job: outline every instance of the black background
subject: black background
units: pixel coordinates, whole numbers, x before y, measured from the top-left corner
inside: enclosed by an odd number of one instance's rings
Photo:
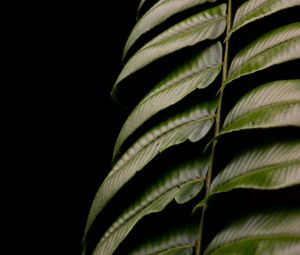
[[[83,2],[71,3],[54,12],[53,18],[55,22],[54,30],[54,38],[49,46],[54,55],[49,55],[50,63],[50,74],[54,80],[51,86],[55,86],[55,92],[54,99],[51,103],[55,109],[55,122],[54,126],[57,144],[55,148],[54,156],[58,158],[58,163],[55,167],[57,173],[54,187],[56,195],[56,254],[80,254],[80,244],[88,211],[94,195],[101,181],[110,168],[113,145],[117,134],[125,117],[126,111],[122,111],[110,98],[110,92],[113,85],[121,68],[122,49],[131,29],[135,22],[135,14],[138,4],[138,0],[128,1],[100,1],[91,3]]]
[[[5,55],[4,57],[2,54],[1,59],[1,64],[0,81],[2,85],[1,86],[1,144],[6,144],[8,139],[7,136],[4,131],[4,67],[6,63],[7,59]]]

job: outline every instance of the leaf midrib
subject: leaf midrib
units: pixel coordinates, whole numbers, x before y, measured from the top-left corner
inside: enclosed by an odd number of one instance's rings
[[[146,45],[139,51],[142,52],[148,49],[149,48],[155,47],[161,44],[164,44],[165,41],[169,41],[171,39],[169,38],[176,39],[180,36],[180,37],[186,34],[192,33],[191,32],[191,31],[205,27],[213,23],[217,23],[220,20],[225,19],[226,16],[221,16],[214,19],[213,19],[201,24],[196,24],[188,29],[183,31],[181,31],[177,34],[174,34],[160,40],[152,43],[150,41],[149,45]]]
[[[246,17],[254,13],[259,10],[259,8],[263,8],[267,6],[270,6],[272,3],[272,1],[268,1],[258,6],[258,8],[255,8],[251,11],[249,12],[242,18],[240,20],[238,23],[238,24],[243,23],[240,21],[243,21],[248,18]],[[237,28],[240,26],[236,27]],[[236,30],[235,28],[234,31]]]
[[[208,71],[211,69],[216,69],[216,67],[219,67],[223,65],[219,64],[216,64],[214,65],[209,67],[201,70],[190,75],[189,75],[183,79],[177,81],[172,83],[167,86],[162,86],[164,87],[159,88],[155,91],[153,91],[151,95],[150,95],[141,102],[140,106],[144,105],[145,103],[158,94],[163,92],[169,89],[171,90],[172,88],[177,87],[181,83],[185,82],[190,79],[200,74]]]
[[[158,10],[160,6],[167,2],[169,2],[173,0],[169,0],[167,1],[159,2],[149,9],[150,10],[146,12],[143,17],[139,20],[137,24],[141,24],[140,23],[142,19],[144,20],[149,16],[151,16],[152,12],[156,10],[157,8]],[[127,53],[128,51],[133,45],[132,41],[130,44],[130,47],[127,46],[127,41],[125,46],[127,49]],[[135,35],[135,40],[141,36],[140,34],[137,38]],[[139,35],[141,31],[139,30],[137,30],[139,33]],[[129,38],[131,39],[131,34]],[[147,31],[149,31],[148,29]],[[142,34],[144,34],[143,32]]]
[[[284,106],[289,105],[300,104],[300,101],[295,99],[296,100],[288,100],[288,101],[272,103],[267,105],[261,106],[251,110],[244,114],[240,116],[233,120],[222,129],[224,130],[229,129],[229,127],[235,124],[235,122],[239,121],[240,120],[248,117],[249,115],[273,108],[274,107]]]
[[[106,241],[111,235],[119,229],[126,223],[132,219],[134,217],[140,212],[157,200],[170,191],[171,191],[176,188],[180,190],[179,186],[183,185],[191,181],[199,181],[204,180],[206,179],[200,176],[197,178],[190,178],[180,183],[180,182],[173,186],[163,192],[159,194],[150,201],[149,203],[142,207],[137,210],[135,214],[132,215],[126,219],[115,229],[106,236],[100,243],[102,243]]]
[[[214,249],[212,249],[210,253],[212,253],[216,252],[216,251],[224,248],[225,247],[231,246],[235,244],[235,243],[252,241],[259,240],[257,241],[261,240],[266,239],[264,240],[275,239],[282,239],[287,238],[300,239],[299,235],[295,234],[290,234],[286,233],[282,234],[268,234],[270,233],[262,235],[252,235],[245,238],[239,238],[231,241]]]
[[[153,11],[159,9],[159,7],[165,4],[166,3],[174,1],[172,0],[169,0],[165,1],[160,1],[156,3],[153,7],[149,9],[149,12],[148,10],[146,14],[145,12],[145,15],[141,18],[145,18],[147,17],[151,14],[152,14]]]
[[[252,21],[248,21],[247,23],[247,17],[258,11],[259,8],[263,8],[271,4],[270,2],[266,2],[256,8],[255,8],[251,11],[247,13],[238,21],[233,23],[233,26],[231,30],[226,38],[227,41],[231,36],[232,34],[238,30],[244,25],[246,25],[250,23]],[[246,20],[246,23],[243,22]],[[258,20],[253,20],[256,21]]]
[[[159,135],[155,137],[154,137],[152,141],[148,143],[143,146],[140,146],[140,149],[134,154],[127,159],[120,167],[114,170],[112,170],[108,176],[108,177],[110,176],[121,169],[131,161],[132,159],[133,158],[145,148],[153,144],[154,143],[163,136],[168,133],[174,131],[174,130],[183,126],[187,124],[192,124],[193,122],[202,121],[203,121],[214,118],[214,114],[201,118],[198,118],[191,121],[188,120],[182,123],[181,124],[167,130]],[[122,159],[121,157],[120,161]]]
[[[235,176],[227,181],[217,186],[217,188],[212,192],[209,194],[219,193],[218,190],[218,186],[221,187],[230,183],[238,179],[247,175],[249,175],[255,172],[265,172],[269,170],[275,170],[278,168],[280,168],[286,166],[290,166],[300,164],[300,159],[297,159],[293,160],[289,160],[275,164],[273,164],[266,166],[254,168],[249,171],[245,172]]]
[[[296,36],[283,41],[270,47],[265,49],[265,50],[259,52],[248,59],[238,68],[229,73],[229,78],[232,77],[233,74],[239,71],[246,65],[254,59],[259,56],[264,54],[269,51],[286,43],[300,38],[299,34],[298,36],[297,34]],[[242,57],[245,52],[247,52],[248,49],[246,47],[243,51],[241,51],[239,55],[236,56],[238,57]],[[258,42],[257,40],[256,42]]]
[[[160,253],[152,253],[148,255],[159,255],[164,252],[174,250],[172,249],[179,248],[192,248],[195,246],[191,244],[192,245],[176,245],[178,246],[174,245],[169,247],[165,249],[158,251]]]

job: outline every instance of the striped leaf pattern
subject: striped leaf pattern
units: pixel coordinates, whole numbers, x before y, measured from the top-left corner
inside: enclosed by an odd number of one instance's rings
[[[126,82],[134,82],[137,78],[139,86],[143,86],[142,79],[147,79],[149,74],[147,66],[154,62],[185,48],[197,44],[188,51],[195,51],[191,59],[168,74],[161,68],[164,78],[149,91],[131,111],[120,132],[114,147],[112,168],[97,191],[89,213],[83,239],[83,255],[87,255],[86,248],[89,243],[89,230],[98,215],[105,218],[108,210],[103,210],[109,202],[118,207],[117,199],[113,199],[116,194],[122,196],[122,187],[126,184],[126,189],[135,192],[136,188],[130,180],[139,172],[142,178],[147,178],[147,170],[156,181],[147,187],[138,200],[122,209],[123,213],[116,215],[115,220],[108,228],[95,246],[92,255],[128,254],[141,255],[159,254],[164,255],[231,255],[235,254],[248,255],[260,254],[281,255],[300,255],[300,205],[295,202],[291,203],[285,192],[289,194],[300,187],[300,76],[294,70],[300,58],[300,21],[293,18],[286,21],[276,20],[279,14],[294,13],[300,5],[300,0],[219,0],[160,0],[148,2],[152,7],[146,10],[145,0],[141,0],[138,9],[138,14],[142,7],[144,15],[138,20],[127,41],[123,53],[127,57],[128,50],[139,40],[146,39],[151,30],[183,17],[177,24],[167,24],[167,28],[142,46],[126,61],[113,87],[111,94],[114,99],[125,90]],[[241,217],[240,199],[228,191],[241,189],[255,201],[256,189],[263,193],[273,207],[271,212],[261,205],[252,202],[246,216]],[[121,250],[143,226],[147,237],[147,219],[158,229],[159,236],[142,244],[134,242],[134,248],[129,252]],[[180,162],[189,153],[188,148],[196,148],[198,158],[177,166],[165,173],[169,160],[156,156],[164,152],[166,157],[175,157]],[[248,29],[260,25],[268,32],[258,36],[255,31],[248,31],[245,47],[241,47],[238,36]],[[197,223],[170,231],[163,226],[181,225],[176,221],[190,222],[197,218]],[[145,129],[144,134],[125,149],[124,142]],[[152,127],[152,118],[160,112],[155,122],[162,116],[174,116]],[[270,76],[272,69],[280,70],[283,63],[292,69],[287,72],[282,67],[280,75]],[[150,172],[152,166],[157,164],[162,177],[156,177],[157,171]],[[231,207],[218,203],[226,195]],[[215,222],[210,213],[216,213],[221,220]],[[238,47],[235,55],[231,56],[231,47]],[[133,75],[143,69],[145,76]],[[267,20],[275,21],[276,26],[267,24]],[[169,155],[165,150],[176,145]],[[156,157],[156,162],[144,167]],[[176,113],[177,109],[183,109],[183,113]],[[274,194],[280,194],[279,198],[274,199]],[[138,223],[137,231],[131,232]],[[124,88],[118,92],[121,83]],[[168,233],[162,236],[160,232]],[[235,219],[230,223],[229,218]],[[181,215],[184,209],[186,214]]]
[[[212,40],[220,36],[224,31],[226,23],[225,17],[226,13],[226,4],[222,4],[218,6],[202,12],[191,17],[175,25],[153,39],[144,46],[136,53],[131,57],[122,70],[116,82],[112,91],[112,95],[114,96],[116,92],[118,84],[128,76],[156,60],[173,52],[188,46],[191,46],[208,39]]]
[[[230,67],[228,77],[224,84],[230,83],[232,81],[242,76],[256,72],[262,70],[271,66],[300,58],[300,22],[296,22],[276,29],[267,33],[250,44],[236,55],[233,60]]]
[[[234,157],[231,161],[213,180],[211,184],[210,189],[206,197],[199,202],[193,209],[193,213],[200,209],[213,196],[218,193],[223,193],[234,189],[243,188],[254,189],[273,190],[280,189],[300,184],[300,141],[282,141],[280,142],[274,142],[270,144],[253,149],[250,149]]]
[[[289,8],[295,7],[300,5],[300,0],[284,0],[286,1],[278,0],[250,0],[247,1],[239,7],[235,15],[232,28],[227,38],[233,33],[244,26],[250,23],[267,16],[279,11]]]
[[[256,148],[243,153],[235,158],[216,176],[211,185],[210,190],[210,194],[229,191],[233,189],[240,188],[269,189],[277,189],[299,184],[300,184],[300,141],[288,141],[286,142],[279,142],[260,148]]]
[[[262,85],[251,91],[243,97],[240,100],[234,107],[227,116],[222,129],[221,134],[244,129],[263,128],[286,126],[300,126],[300,80],[283,80],[269,83]]]
[[[179,196],[180,200],[186,202],[198,194],[203,186],[204,179],[206,175],[209,161],[207,159],[203,159],[179,167],[169,175],[163,178],[153,187],[134,205],[122,214],[112,225],[106,232],[96,248],[93,254],[97,255],[106,254],[108,255],[112,253],[123,240],[138,221],[146,215],[152,213],[161,211],[175,198]]]
[[[212,126],[216,105],[215,100],[198,106],[163,123],[159,126],[150,131],[137,141],[116,163],[98,190],[89,213],[88,220],[85,231],[86,233],[94,221],[96,217],[122,186],[125,184],[139,171],[158,154],[171,146],[185,142],[187,140],[194,142],[198,141],[205,136]]]
[[[151,255],[155,254],[164,255],[189,255],[193,254],[193,248],[195,241],[197,237],[197,229],[195,224],[191,226],[185,226],[179,230],[174,230],[171,232],[162,236],[158,236],[156,240],[152,240],[149,242],[138,247],[133,251],[128,254],[131,255]]]
[[[120,132],[115,145],[114,156],[116,155],[126,138],[131,134],[148,119],[161,110],[166,108],[174,104],[179,101],[197,88],[202,89],[206,87],[212,83],[218,75],[220,73],[222,61],[222,45],[218,42],[201,52],[187,63],[169,75],[150,91],[140,103],[134,109],[125,122]]]
[[[257,213],[256,215],[245,218],[233,223],[220,232],[212,241],[204,253],[204,255],[208,255],[243,254],[247,255],[254,254],[268,254],[277,255],[282,254],[295,255],[300,253],[300,210],[296,209],[292,211],[283,211],[268,213]]]
[[[130,48],[140,36],[162,23],[170,17],[178,13],[206,2],[213,2],[217,0],[171,0],[173,1],[167,0],[163,0],[157,2],[136,24],[128,38],[128,39],[124,48],[123,55],[124,59],[127,53]]]

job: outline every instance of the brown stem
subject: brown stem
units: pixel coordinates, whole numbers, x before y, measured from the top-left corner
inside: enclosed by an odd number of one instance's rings
[[[217,137],[220,131],[221,125],[221,115],[222,105],[224,90],[224,85],[223,87],[224,82],[227,78],[228,72],[228,62],[229,44],[229,40],[226,40],[225,45],[225,51],[223,61],[222,84],[220,91],[220,93],[215,120],[215,132],[214,137]],[[203,205],[201,219],[199,226],[198,233],[198,238],[196,242],[195,249],[195,255],[202,255],[202,246],[203,236],[204,222],[207,209],[208,205],[207,202]],[[208,197],[211,182],[213,169],[214,169],[215,154],[216,150],[217,140],[216,138],[213,142],[211,156],[211,163],[207,173],[206,182],[206,187],[205,196]],[[229,34],[231,29],[232,9],[232,0],[228,0],[227,16],[226,39]]]

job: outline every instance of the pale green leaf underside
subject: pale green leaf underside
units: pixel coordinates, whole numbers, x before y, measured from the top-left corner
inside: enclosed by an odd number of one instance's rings
[[[204,185],[204,180],[202,179],[196,179],[182,185],[180,189],[176,194],[176,195],[175,199],[178,204],[182,204],[187,202],[196,196],[202,189]]]
[[[115,250],[128,234],[131,230],[144,215],[140,214],[137,214],[131,218],[126,222],[127,224],[122,228],[118,229],[113,232],[112,232],[105,238],[100,241],[100,242],[96,247],[92,254],[95,255],[100,255],[104,254],[111,255]],[[164,209],[164,207],[172,201],[177,191],[177,188],[174,188],[174,189],[167,192],[157,199],[155,204],[153,205],[151,204],[142,212],[146,215],[152,212],[158,212]],[[121,224],[118,221],[117,224]]]
[[[216,193],[225,192],[233,189],[240,188],[267,189],[278,189],[300,184],[300,141],[287,141],[285,142],[277,142],[261,148],[257,148],[249,150],[234,158],[214,179],[210,188],[209,195]]]
[[[248,1],[247,1],[239,7],[236,13],[231,31],[227,37],[228,38],[231,34],[247,24],[277,12],[285,9],[300,5],[300,0],[250,0]]]
[[[186,245],[186,246],[171,248],[170,249],[163,252],[156,254],[159,255],[192,255],[193,253],[193,246],[191,245]]]
[[[219,42],[201,52],[188,62],[169,75],[150,91],[145,97],[135,108],[124,123],[116,142],[114,150],[114,158],[124,141],[140,126],[148,119],[161,110],[166,108],[174,104],[179,101],[197,88],[201,89],[206,87],[212,83],[219,73],[221,69],[222,59],[222,47]]]
[[[300,58],[300,22],[296,22],[279,28],[271,31],[267,33],[248,45],[235,56],[232,62],[229,70],[228,77],[224,84],[225,85],[238,78],[242,76],[250,74],[267,68],[271,66],[275,65]]]
[[[215,39],[223,33],[226,25],[226,4],[221,4],[221,5],[207,10],[190,17],[183,21],[175,25],[153,39],[145,45],[131,57],[122,70],[116,82],[112,91],[112,95],[114,96],[116,92],[117,86],[120,82],[130,75],[154,61],[160,58],[185,47],[194,45],[202,41],[209,39]]]
[[[236,254],[251,255],[255,254],[290,255],[295,255],[300,254],[300,209],[296,209],[292,211],[287,211],[267,213],[257,213],[247,217],[247,218],[237,221],[227,227],[216,235],[216,236],[209,245],[203,255],[231,255]]]
[[[137,16],[138,16],[141,9],[146,1],[147,0],[141,0],[138,7],[137,12]],[[167,0],[162,0],[165,1]]]
[[[136,224],[145,216],[151,213],[162,211],[174,198],[180,197],[180,202],[186,202],[199,193],[201,189],[194,189],[195,183],[202,183],[202,188],[204,179],[206,175],[208,167],[208,159],[204,159],[191,163],[187,164],[177,168],[177,169],[167,176],[163,178],[147,192],[143,195],[141,199],[118,218],[106,232],[94,251],[93,255],[99,255],[104,254],[109,255],[113,253],[113,252],[124,239]]]
[[[220,134],[222,134],[244,129],[263,128],[286,126],[300,126],[300,80],[283,80],[268,83],[260,86],[243,96],[233,108],[225,119],[223,127]]]
[[[193,254],[193,250],[194,244],[197,238],[197,226],[195,223],[194,226],[187,227],[170,233],[168,235],[162,236],[157,237],[157,239],[144,244],[137,248],[132,252],[128,255],[189,255]]]
[[[250,149],[236,156],[214,179],[210,187],[208,196],[199,202],[193,209],[193,213],[203,206],[212,195],[228,191],[239,188],[245,188],[271,190],[278,189],[300,184],[300,141],[285,141],[283,142],[278,142],[253,149]]]
[[[266,254],[271,255],[299,255],[300,249],[300,239],[298,236],[296,237],[277,236],[272,239],[270,238],[263,239],[259,238],[251,238],[248,240],[241,241],[221,248],[212,253],[208,253],[206,254],[219,255],[231,255],[235,254],[242,255],[262,255]]]
[[[97,192],[90,210],[86,226],[85,235],[96,217],[102,210],[108,202],[118,191],[122,186],[126,183],[139,171],[158,154],[171,146],[185,142],[187,140],[194,142],[198,141],[206,135],[213,124],[216,105],[215,100],[201,105],[200,105],[163,123],[157,127],[151,130],[138,140],[116,163],[109,174],[104,181]]]
[[[140,36],[162,23],[173,15],[193,7],[207,2],[214,2],[217,0],[161,0],[156,3],[147,13],[145,13],[137,23],[131,32],[125,45],[123,55],[123,59],[127,53],[130,48]]]

